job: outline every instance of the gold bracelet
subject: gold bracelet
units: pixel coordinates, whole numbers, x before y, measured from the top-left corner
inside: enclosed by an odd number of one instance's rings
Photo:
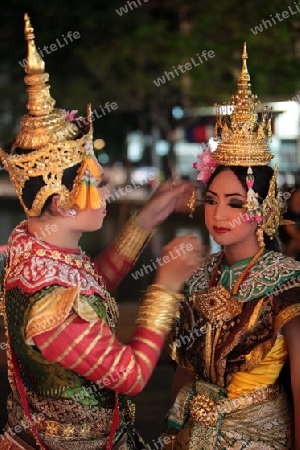
[[[183,295],[173,291],[161,285],[154,285],[149,286],[146,293],[143,298],[142,304],[139,311],[139,314],[136,320],[136,325],[144,327],[163,334],[167,333],[169,331],[172,321],[175,316],[178,304],[183,299]]]
[[[139,255],[150,238],[152,237],[156,230],[156,228],[150,230],[145,230],[141,228],[137,225],[135,221],[135,217],[138,213],[134,213],[128,220],[124,225],[118,236],[114,239],[113,245],[116,249],[116,252],[121,256],[125,257],[129,262],[134,262]]]
[[[180,301],[182,300],[184,294],[176,292],[170,289],[163,285],[159,284],[150,284],[147,289],[147,293],[150,292],[154,291],[154,292],[158,290],[168,294],[175,297]]]

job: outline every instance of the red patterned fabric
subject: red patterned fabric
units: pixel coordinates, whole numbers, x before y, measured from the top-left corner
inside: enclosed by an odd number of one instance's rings
[[[25,221],[16,227],[10,238],[9,243],[10,249],[9,253],[10,265],[9,276],[6,281],[5,289],[10,289],[18,287],[27,293],[33,293],[38,291],[49,285],[58,285],[66,287],[72,287],[79,284],[81,294],[86,295],[97,294],[104,298],[104,285],[95,272],[87,255],[79,248],[69,250],[58,247],[36,239],[33,235],[28,232],[27,222]]]
[[[103,251],[100,255],[96,257],[93,261],[95,268],[99,274],[102,278],[105,285],[109,291],[113,290],[117,287],[134,265],[136,261],[129,261],[123,256],[118,253],[112,244]]]
[[[138,393],[143,389],[149,378],[157,361],[165,339],[153,331],[141,327],[136,329],[130,342],[125,345],[120,343],[118,339],[114,336],[106,323],[100,319],[95,323],[86,322],[73,312],[65,323],[51,330],[34,337],[35,344],[47,360],[60,363],[65,367],[74,371],[88,379],[116,392],[134,395]]]

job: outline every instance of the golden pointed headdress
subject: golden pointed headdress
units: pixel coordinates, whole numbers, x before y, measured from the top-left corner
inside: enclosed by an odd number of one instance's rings
[[[230,103],[220,105],[216,105],[217,109],[217,118],[214,133],[215,140],[219,142],[216,150],[214,151],[213,156],[218,164],[237,166],[260,166],[267,165],[273,157],[268,146],[272,135],[271,126],[271,109],[267,107],[263,108],[261,115],[261,122],[258,121],[257,107],[259,103],[256,95],[251,92],[250,76],[248,72],[246,59],[248,58],[245,42],[242,57],[242,69],[239,75],[238,84],[238,93],[232,96]]]
[[[95,180],[101,178],[94,160],[93,147],[92,143],[93,133],[90,105],[87,105],[87,117],[69,121],[66,110],[55,108],[55,100],[50,96],[49,75],[45,71],[45,64],[35,45],[34,32],[27,14],[25,14],[25,38],[28,44],[28,53],[25,68],[26,75],[24,80],[27,87],[28,99],[27,108],[29,113],[21,118],[21,130],[12,145],[8,154],[0,148],[0,157],[3,162],[4,168],[8,171],[18,197],[26,213],[30,216],[39,216],[47,198],[53,194],[60,195],[58,205],[66,209],[76,204],[80,208],[90,207],[95,209],[101,205],[101,200],[95,187]],[[44,184],[36,194],[31,207],[26,206],[22,197],[23,189],[27,181],[34,177],[42,177]],[[62,184],[63,170],[80,164],[71,192]]]
[[[263,107],[260,121],[257,109],[259,102],[256,95],[251,92],[250,76],[248,72],[246,61],[248,57],[245,42],[242,55],[242,68],[238,80],[238,93],[232,96],[231,101],[222,105],[217,104],[217,117],[214,132],[214,140],[218,142],[216,150],[212,152],[209,145],[204,150],[198,157],[200,161],[193,164],[200,172],[196,178],[206,183],[218,165],[231,166],[241,166],[248,167],[246,182],[248,188],[247,195],[247,202],[244,206],[247,212],[243,215],[245,220],[257,222],[261,230],[271,238],[277,234],[278,226],[283,223],[282,216],[285,210],[285,206],[277,193],[277,164],[270,180],[268,194],[261,204],[258,199],[258,195],[252,188],[254,184],[254,178],[252,166],[268,166],[273,156],[268,145],[272,137],[271,122],[271,108]],[[259,245],[264,245],[262,238]]]

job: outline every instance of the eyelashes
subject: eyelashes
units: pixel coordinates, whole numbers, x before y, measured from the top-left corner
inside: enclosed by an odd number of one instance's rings
[[[211,198],[207,198],[206,199],[205,198],[203,202],[204,206],[206,204],[212,205],[216,204],[216,201]]]
[[[240,209],[244,207],[244,204],[242,203],[230,203],[229,206],[233,208],[238,208]]]
[[[231,202],[227,205],[230,206],[232,208],[236,208],[240,209],[244,208],[244,203],[240,202]],[[205,204],[212,205],[216,205],[217,203],[217,201],[212,198],[206,198],[203,203]]]

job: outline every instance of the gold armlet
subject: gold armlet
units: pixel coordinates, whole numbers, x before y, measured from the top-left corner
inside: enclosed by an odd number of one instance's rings
[[[161,332],[165,334],[169,331],[173,318],[175,317],[178,304],[183,299],[183,295],[170,290],[161,285],[155,284],[149,286],[145,295],[144,295],[142,304],[140,308],[139,314],[136,320],[136,325],[151,329],[156,332]]]
[[[113,245],[119,255],[124,257],[131,262],[135,261],[135,260],[139,255],[147,242],[152,236],[156,230],[156,227],[152,230],[144,230],[137,225],[135,221],[135,217],[137,213],[134,213],[128,220],[123,227],[119,234],[114,241]]]

